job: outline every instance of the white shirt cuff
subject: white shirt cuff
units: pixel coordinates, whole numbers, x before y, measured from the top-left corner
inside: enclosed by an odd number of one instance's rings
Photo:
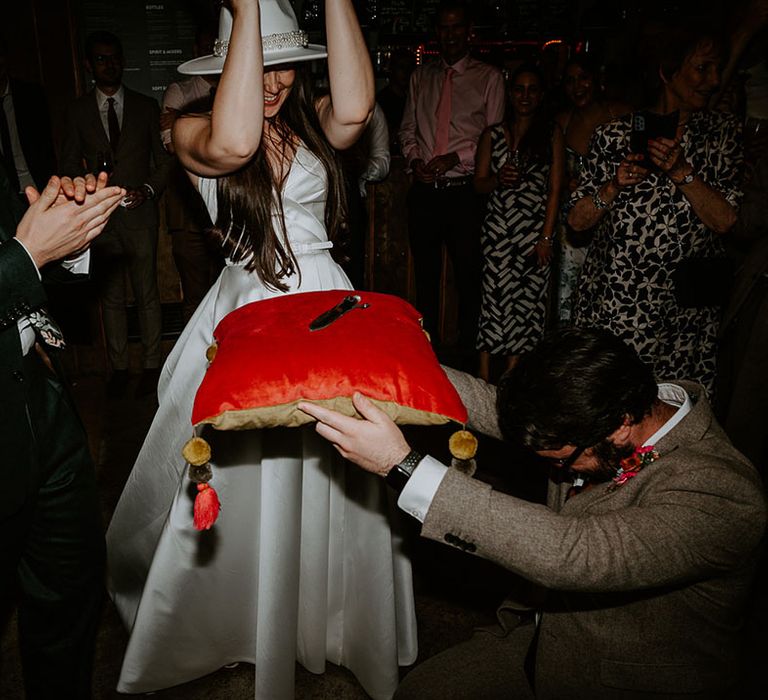
[[[400,495],[397,502],[400,508],[423,523],[435,494],[448,468],[433,457],[425,456],[415,469]]]
[[[86,274],[89,272],[90,264],[90,249],[86,249],[85,251],[75,256],[62,260],[61,264],[63,268],[74,274]]]

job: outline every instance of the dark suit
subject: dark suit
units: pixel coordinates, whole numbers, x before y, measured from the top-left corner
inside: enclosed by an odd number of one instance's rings
[[[46,96],[42,88],[38,85],[23,82],[10,78],[10,91],[21,148],[31,176],[38,190],[42,191],[48,180],[55,172],[55,161],[50,122]]]
[[[0,422],[2,493],[0,500],[0,600],[12,605],[16,583],[20,584],[19,615],[19,637],[28,698],[89,698],[90,668],[102,591],[103,561],[103,534],[98,504],[94,471],[83,426],[59,377],[45,367],[34,348],[24,357],[17,323],[19,319],[44,305],[45,294],[35,266],[24,248],[13,239],[18,215],[16,199],[0,167],[0,390],[4,399]]]
[[[535,676],[536,698],[631,698],[720,697],[736,679],[743,610],[766,517],[766,507],[757,471],[733,447],[713,417],[701,386],[679,381],[694,403],[692,410],[654,446],[661,457],[614,491],[608,481],[565,501],[570,484],[550,482],[547,507],[492,491],[490,486],[451,469],[443,479],[427,512],[421,535],[495,561],[545,589],[535,655],[527,658]],[[509,600],[498,615],[505,624],[494,634],[477,635],[470,644],[442,654],[406,678],[398,698],[479,697],[533,697],[523,669],[533,638],[533,623],[515,628],[510,622],[523,607]],[[472,426],[498,437],[494,387],[460,374],[455,382],[469,411]],[[433,695],[422,691],[428,685],[440,685]],[[473,672],[457,679],[463,668]],[[453,694],[440,694],[448,686]]]
[[[131,210],[121,207],[112,215],[104,233],[93,243],[94,274],[98,279],[102,291],[103,315],[109,355],[114,368],[123,370],[128,368],[126,305],[123,272],[127,267],[136,302],[144,352],[144,367],[155,368],[160,364],[161,314],[157,278],[158,213],[156,201],[148,200]],[[164,186],[172,161],[163,148],[159,132],[159,107],[156,101],[124,87],[123,118],[117,152],[111,155],[114,168],[110,183],[133,189],[147,183],[154,191],[156,200]],[[68,110],[68,124],[61,154],[62,174],[77,175],[94,170],[98,153],[111,153],[108,137],[100,117],[95,92],[90,92],[74,102]]]

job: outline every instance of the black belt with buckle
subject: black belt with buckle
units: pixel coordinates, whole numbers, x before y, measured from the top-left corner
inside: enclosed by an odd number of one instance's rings
[[[467,176],[444,178],[435,178],[433,185],[435,189],[444,189],[468,185],[472,182],[474,176],[468,175]]]

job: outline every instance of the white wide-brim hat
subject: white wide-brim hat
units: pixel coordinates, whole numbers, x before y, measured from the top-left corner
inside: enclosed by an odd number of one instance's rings
[[[296,17],[289,0],[260,0],[261,29],[264,63],[264,67],[285,63],[294,63],[321,59],[327,57],[327,47],[308,43],[308,34],[299,29]],[[228,49],[232,30],[233,18],[229,9],[222,7],[220,13],[218,37],[214,44],[214,53],[188,61],[177,67],[180,73],[190,75],[199,75],[218,74],[222,72]]]

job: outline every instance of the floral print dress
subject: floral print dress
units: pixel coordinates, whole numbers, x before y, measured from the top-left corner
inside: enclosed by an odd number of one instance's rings
[[[719,314],[719,307],[683,308],[676,302],[671,274],[679,262],[687,258],[718,256],[724,253],[721,237],[708,229],[695,213],[683,193],[665,175],[652,172],[643,182],[620,193],[598,227],[582,272],[574,305],[574,325],[606,328],[633,346],[643,360],[651,365],[660,380],[689,379],[703,384],[711,395],[715,377],[715,348]],[[742,156],[739,126],[731,116],[718,113],[700,112],[692,115],[685,128],[681,142],[684,154],[696,174],[725,197],[731,205],[737,206],[740,198]],[[593,135],[579,188],[571,196],[570,207],[585,195],[591,197],[602,185],[613,177],[619,164],[629,149],[631,119],[630,115],[598,127]]]

